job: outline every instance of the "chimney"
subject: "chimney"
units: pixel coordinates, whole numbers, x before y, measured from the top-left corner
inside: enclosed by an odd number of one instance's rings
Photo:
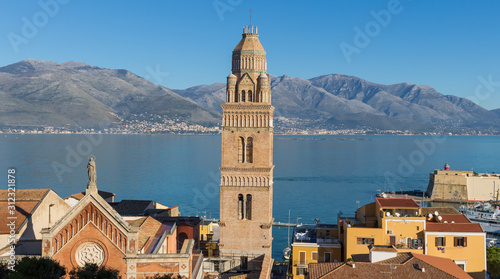
[[[355,268],[355,263],[354,264],[353,262],[352,267]]]
[[[421,272],[425,272],[425,268],[420,269],[423,271]]]

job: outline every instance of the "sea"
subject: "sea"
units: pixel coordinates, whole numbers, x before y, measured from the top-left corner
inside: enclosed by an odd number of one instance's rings
[[[426,190],[430,173],[448,163],[452,169],[482,172],[500,172],[500,136],[467,136],[375,135],[336,136],[276,135],[274,139],[274,197],[273,214],[275,221],[305,224],[314,224],[318,218],[321,224],[335,224],[340,210],[345,215],[353,214],[358,207],[374,201],[377,193],[412,190]],[[0,134],[0,171],[4,172],[2,186],[7,189],[7,170],[16,169],[16,188],[51,188],[63,198],[85,190],[87,179],[86,165],[90,156],[94,156],[97,169],[97,186],[99,190],[116,193],[115,200],[130,199],[153,200],[167,206],[179,206],[182,215],[196,216],[217,219],[219,215],[219,195],[221,143],[221,135],[98,135]],[[284,227],[273,227],[273,257],[279,260],[288,242],[288,229]]]

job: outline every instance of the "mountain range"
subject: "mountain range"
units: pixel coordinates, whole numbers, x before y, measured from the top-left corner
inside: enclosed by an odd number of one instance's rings
[[[87,127],[110,126],[121,123],[132,115],[147,114],[209,126],[219,125],[221,116],[221,105],[225,99],[225,83],[197,86],[182,90],[170,89],[155,84],[126,70],[107,69],[76,62],[59,63],[30,59],[0,68],[0,126],[56,126]],[[443,95],[429,86],[406,83],[383,85],[370,82],[357,77],[337,74],[330,74],[309,79],[293,78],[286,75],[278,77],[271,76],[272,101],[277,119],[277,123],[304,128],[356,128],[390,130],[437,131],[448,129],[498,129],[500,122],[500,110],[487,110],[466,99],[451,95]]]
[[[30,126],[83,127],[87,128],[103,126],[108,127],[114,124],[120,123],[134,114],[146,113],[171,118],[179,118],[194,123],[213,125],[220,121],[219,115],[164,87],[156,85],[126,70],[114,70],[96,67],[79,62],[68,62],[60,64],[53,62],[30,59],[0,68],[0,126]]]
[[[308,125],[325,128],[346,128],[391,129],[422,131],[465,128],[474,129],[495,129],[500,123],[500,109],[490,111],[479,106],[467,99],[439,93],[429,86],[404,83],[389,85],[383,85],[370,82],[357,77],[337,74],[330,74],[309,79],[293,78],[286,75],[278,77],[271,76],[272,103],[275,108],[275,116],[291,119],[298,118]],[[221,112],[220,104],[225,101],[225,84],[215,83],[211,85],[196,86],[183,90],[173,90],[178,93],[209,109]]]

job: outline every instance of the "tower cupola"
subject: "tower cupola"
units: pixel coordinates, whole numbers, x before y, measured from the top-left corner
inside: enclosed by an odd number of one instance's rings
[[[253,26],[245,26],[243,29],[242,39],[240,41],[233,51],[232,62],[232,73],[251,72],[256,73],[254,72],[261,73],[267,71],[266,58],[266,53],[258,38],[257,27]]]

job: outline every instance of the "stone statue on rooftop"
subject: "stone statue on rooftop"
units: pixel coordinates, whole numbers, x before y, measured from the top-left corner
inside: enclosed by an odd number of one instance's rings
[[[88,185],[92,185],[91,184],[95,185],[96,179],[96,167],[95,162],[93,157],[91,157],[87,165],[88,177],[89,178]]]

